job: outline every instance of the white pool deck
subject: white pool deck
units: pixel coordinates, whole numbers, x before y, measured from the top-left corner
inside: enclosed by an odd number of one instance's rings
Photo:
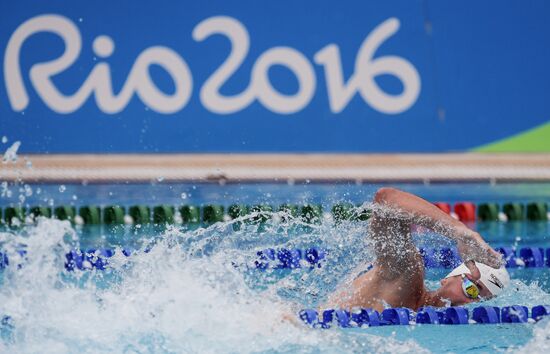
[[[146,155],[132,154],[118,154],[96,155],[92,154],[42,155],[21,155],[17,161],[0,164],[0,180],[7,181],[21,180],[27,182],[59,182],[96,183],[107,182],[196,181],[229,183],[238,182],[267,182],[274,181],[291,183],[303,181],[350,182],[364,183],[373,182],[482,182],[499,183],[511,181],[550,182],[550,153],[506,154],[457,153],[453,154],[150,154]]]

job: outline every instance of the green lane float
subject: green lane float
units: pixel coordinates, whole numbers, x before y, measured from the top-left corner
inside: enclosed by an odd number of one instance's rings
[[[15,206],[13,207],[9,207],[5,208],[4,213],[4,221],[7,225],[12,226],[15,224],[22,223],[25,221],[25,217],[26,209],[23,207],[19,206]]]
[[[354,221],[366,221],[371,217],[372,211],[370,209],[362,207],[362,205],[357,205],[357,206],[354,210],[351,216],[351,220]]]
[[[84,224],[89,224],[96,225],[101,223],[100,212],[100,208],[96,206],[82,206],[79,210],[79,216],[81,217]]]
[[[229,206],[228,210],[228,214],[231,219],[233,220],[242,217],[246,216],[249,212],[249,207],[245,205],[234,204],[234,205]],[[242,222],[238,221],[238,222],[233,223],[233,229],[236,231],[240,230],[242,226]]]
[[[173,206],[169,205],[158,205],[153,208],[153,223],[158,225],[165,224],[173,224],[175,219],[174,218],[174,213],[175,211]]]
[[[270,219],[273,211],[273,207],[269,205],[256,205],[251,208],[250,209],[250,213],[255,213],[256,215],[251,218],[250,221],[254,223],[264,223]]]
[[[477,212],[479,222],[480,221],[499,221],[499,208],[498,204],[494,203],[481,203],[483,204],[479,204],[478,209],[478,214]]]
[[[135,205],[128,207],[128,216],[125,212],[127,207],[118,205],[110,205],[103,208],[96,206],[85,205],[78,209],[73,206],[62,205],[54,208],[43,206],[34,206],[28,210],[22,206],[10,206],[0,209],[0,217],[6,225],[18,225],[26,222],[27,212],[30,220],[40,216],[49,218],[53,216],[59,220],[67,220],[81,224],[97,225],[102,223],[108,225],[116,225],[128,223],[139,225],[152,223],[159,224],[171,224],[181,222],[185,225],[193,227],[207,226],[219,222],[225,221],[225,208],[221,205],[210,204],[203,207],[190,205],[186,205],[175,207],[171,205],[158,205],[152,208],[146,205]],[[482,222],[507,221],[548,221],[550,216],[547,202],[539,201],[526,204],[509,202],[504,204],[500,207],[498,203],[481,203],[477,205],[469,202],[459,202],[454,205],[454,211],[457,217],[462,221],[472,222],[477,220]],[[251,224],[265,224],[273,215],[276,210],[281,221],[286,222],[294,218],[298,218],[306,224],[321,224],[323,217],[323,207],[318,204],[295,205],[284,203],[275,208],[271,205],[263,204],[254,205],[234,204],[227,208],[227,217],[233,220],[244,217],[246,221],[238,221],[233,223],[234,230],[239,230],[245,222]],[[373,211],[361,205],[354,205],[348,202],[333,204],[331,211],[332,218],[336,224],[346,220],[353,222],[368,221]],[[449,203],[439,202],[433,204],[445,212],[451,212]]]
[[[123,207],[116,205],[112,205],[104,207],[103,212],[103,220],[104,224],[111,225],[119,225],[124,224],[125,209]]]
[[[321,222],[322,215],[323,213],[322,206],[317,204],[307,204],[301,207],[300,215],[303,221],[310,224],[320,224]]]
[[[76,208],[72,206],[59,206],[54,209],[54,216],[59,220],[68,220],[72,222],[74,222],[74,221],[76,214]]]
[[[224,219],[224,207],[221,205],[206,205],[203,209],[203,222],[208,225],[223,221]]]
[[[360,204],[356,206],[350,203],[341,203],[333,206],[331,212],[335,223],[339,223],[344,220],[357,221],[366,221],[370,218],[372,210],[365,208]]]
[[[180,207],[179,210],[183,224],[192,226],[199,225],[200,223],[200,208],[196,206],[186,205]]]
[[[331,212],[334,220],[337,224],[338,223],[345,220],[350,220],[352,216],[353,211],[352,213],[353,205],[350,203],[343,203],[339,204],[335,204],[332,208]]]
[[[527,205],[527,219],[530,221],[547,221],[548,219],[548,208],[546,203],[540,202],[532,202]]]
[[[149,207],[144,205],[134,205],[129,208],[129,214],[132,219],[134,224],[139,225],[145,225],[150,223],[151,221],[151,211]]]
[[[42,217],[51,218],[52,216],[52,210],[50,207],[40,206],[34,206],[30,208],[30,215],[34,218],[32,219],[42,216]]]
[[[228,210],[228,214],[231,218],[232,219],[236,219],[240,217],[246,216],[249,212],[249,207],[245,205],[234,204],[229,206]]]
[[[279,212],[282,212],[281,219],[282,222],[287,222],[293,218],[297,218],[299,215],[299,208],[297,205],[289,204],[285,204],[287,203],[280,205],[278,209]]]
[[[506,216],[508,221],[520,221],[524,220],[524,205],[520,203],[507,203],[503,205],[503,212]]]

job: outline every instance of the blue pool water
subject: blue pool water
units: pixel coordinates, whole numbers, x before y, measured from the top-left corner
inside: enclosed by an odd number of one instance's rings
[[[319,307],[336,288],[362,270],[373,258],[368,246],[365,222],[344,222],[337,225],[327,217],[319,225],[305,226],[299,220],[281,218],[276,216],[264,225],[246,224],[236,231],[231,220],[191,231],[183,226],[156,227],[108,226],[76,226],[56,220],[40,219],[37,223],[12,229],[3,228],[0,234],[1,249],[11,252],[10,265],[0,272],[0,316],[9,316],[0,327],[0,352],[117,352],[134,353],[157,352],[173,353],[190,352],[423,352],[493,352],[498,351],[545,352],[550,348],[550,320],[525,324],[449,326],[419,326],[316,330],[297,325],[281,318],[300,309]],[[327,212],[334,203],[344,202],[358,204],[370,201],[379,185],[315,184],[169,184],[159,181],[146,185],[5,185],[1,188],[0,207],[21,203],[25,205],[95,205],[220,204],[294,204],[321,203]],[[415,193],[431,201],[515,202],[550,201],[550,184],[515,184],[501,185],[473,184],[403,184],[396,187]],[[550,222],[492,222],[472,224],[492,246],[550,247]],[[550,270],[546,268],[512,268],[512,284],[502,296],[486,302],[494,306],[550,304]],[[314,246],[329,249],[329,253],[321,268],[260,271],[253,266],[257,251],[266,248],[305,248]],[[118,249],[106,271],[65,272],[64,267],[65,255],[70,249],[106,248]],[[419,234],[415,236],[419,246],[434,247],[448,246],[448,242],[433,234]],[[431,288],[437,287],[438,281],[449,270],[428,268],[426,284]],[[27,248],[27,256],[18,260],[16,249]],[[137,252],[128,258],[119,251],[124,247]]]

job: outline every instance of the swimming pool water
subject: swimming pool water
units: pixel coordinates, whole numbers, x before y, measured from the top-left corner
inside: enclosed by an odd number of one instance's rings
[[[0,316],[9,316],[0,327],[0,352],[118,352],[133,353],[156,352],[328,352],[485,352],[504,351],[543,352],[550,347],[550,323],[548,319],[535,324],[517,324],[450,326],[420,326],[318,330],[296,325],[281,318],[302,308],[321,306],[331,292],[366,266],[373,258],[368,246],[365,222],[345,222],[337,225],[327,218],[320,225],[304,226],[298,220],[275,218],[264,225],[246,224],[236,231],[231,221],[193,230],[180,226],[159,227],[105,226],[76,227],[66,222],[42,219],[36,224],[12,229],[4,228],[0,234],[1,249],[10,251],[14,258],[9,267],[0,271]],[[1,207],[21,202],[25,205],[106,205],[209,204],[294,204],[321,203],[327,212],[333,204],[344,201],[356,204],[369,201],[379,185],[315,184],[167,184],[158,182],[145,185],[9,185],[2,187]],[[403,184],[396,187],[418,194],[431,201],[521,202],[550,200],[550,184],[439,184],[433,185]],[[472,224],[492,246],[531,246],[550,247],[550,222],[493,222]],[[511,269],[513,284],[501,297],[486,302],[497,306],[550,304],[550,268]],[[260,271],[253,266],[257,251],[266,248],[304,248],[314,246],[331,250],[322,268]],[[110,268],[104,271],[66,272],[63,265],[65,253],[74,248],[102,248],[136,248],[136,253],[128,258],[119,252],[110,261]],[[433,234],[415,235],[418,245],[438,247],[449,244]],[[428,269],[426,284],[433,289],[448,269]],[[27,259],[17,259],[15,250],[27,247]]]

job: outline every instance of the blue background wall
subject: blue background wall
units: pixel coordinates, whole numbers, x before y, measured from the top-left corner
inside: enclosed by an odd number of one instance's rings
[[[550,21],[550,2],[542,0],[521,1],[317,1],[278,0],[274,1],[234,0],[198,1],[102,1],[5,1],[0,3],[0,41],[2,68],[0,75],[0,134],[23,142],[20,151],[25,153],[146,152],[435,152],[468,150],[544,124],[550,120]],[[61,115],[48,107],[37,93],[30,80],[29,71],[33,65],[58,58],[66,48],[60,37],[44,31],[29,37],[22,46],[19,59],[24,82],[30,101],[23,111],[14,110],[9,101],[4,73],[6,47],[15,30],[28,19],[45,14],[57,14],[75,23],[82,37],[82,49],[75,63],[52,79],[56,87],[67,96],[79,89],[95,65],[101,61],[110,64],[114,92],[120,91],[138,55],[151,46],[165,46],[176,52],[188,64],[193,80],[193,89],[188,104],[176,113],[162,114],[149,107],[135,94],[123,110],[115,114],[103,113],[92,96],[77,111]],[[252,67],[261,54],[273,47],[286,46],[294,48],[307,58],[315,72],[316,84],[313,98],[303,109],[291,114],[279,114],[268,109],[258,101],[235,113],[224,115],[210,112],[200,101],[200,90],[206,80],[224,61],[231,50],[229,40],[220,34],[199,42],[192,38],[193,29],[203,20],[220,15],[232,17],[245,27],[250,37],[250,49],[242,64],[221,89],[221,94],[232,95],[242,92],[249,84]],[[363,41],[378,26],[390,18],[397,18],[401,25],[398,31],[382,43],[374,57],[397,56],[411,63],[420,77],[420,94],[410,107],[398,114],[382,113],[356,94],[341,112],[334,113],[330,110],[324,68],[314,62],[315,53],[331,43],[339,46],[345,81],[353,74],[356,56]],[[279,92],[290,95],[298,91],[298,83],[292,72],[281,66],[273,66],[269,72],[270,81]],[[109,35],[117,46],[112,56],[102,61],[92,50],[93,40],[100,35]],[[156,85],[168,94],[175,90],[169,74],[157,66],[150,66],[150,73]],[[401,81],[391,75],[378,75],[375,82],[388,94],[399,94],[403,89]]]

